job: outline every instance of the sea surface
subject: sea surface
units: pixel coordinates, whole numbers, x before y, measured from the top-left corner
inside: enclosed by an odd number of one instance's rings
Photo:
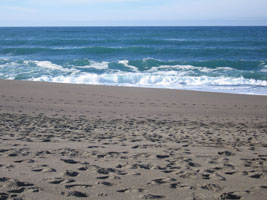
[[[103,85],[125,86],[178,89],[219,92],[267,95],[267,27],[37,27],[5,28],[1,27],[0,32],[0,79],[25,80],[68,83]]]

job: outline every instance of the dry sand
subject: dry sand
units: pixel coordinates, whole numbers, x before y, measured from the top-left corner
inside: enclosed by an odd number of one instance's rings
[[[143,199],[267,199],[267,96],[254,96],[171,90],[61,84],[0,80],[0,199],[110,199],[114,200]]]

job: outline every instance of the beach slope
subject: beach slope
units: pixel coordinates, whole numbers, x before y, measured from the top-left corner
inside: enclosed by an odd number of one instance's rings
[[[265,199],[267,194],[267,96],[242,95],[159,89],[61,84],[37,82],[0,80],[0,199],[16,198],[25,199],[114,199],[118,200],[133,199]]]

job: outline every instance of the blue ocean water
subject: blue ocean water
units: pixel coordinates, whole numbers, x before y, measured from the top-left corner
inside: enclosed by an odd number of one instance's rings
[[[24,28],[0,28],[0,79],[7,79],[26,80],[71,83],[103,85],[129,86],[194,90],[267,95],[267,27],[44,27]]]

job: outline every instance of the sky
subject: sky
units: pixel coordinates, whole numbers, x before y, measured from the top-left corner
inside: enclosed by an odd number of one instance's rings
[[[222,26],[228,25],[233,26],[238,25],[251,26],[263,25],[267,26],[267,0],[0,0],[0,26]]]

